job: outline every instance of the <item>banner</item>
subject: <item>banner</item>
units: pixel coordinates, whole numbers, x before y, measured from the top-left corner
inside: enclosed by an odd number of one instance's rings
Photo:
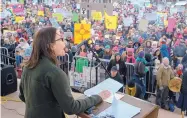
[[[50,21],[53,27],[58,28],[60,28],[60,26],[57,22],[55,18],[49,18]]]
[[[108,29],[116,29],[117,27],[117,16],[109,16],[106,12],[105,14],[105,27]]]
[[[38,11],[38,16],[44,16],[44,11]]]
[[[139,25],[139,30],[142,31],[146,32],[147,30],[148,25],[148,21],[145,19],[141,19]]]
[[[52,16],[54,18],[59,22],[63,21],[63,17],[61,13],[53,13]]]
[[[91,36],[91,25],[89,24],[81,24],[75,23],[74,26],[74,44],[79,44],[84,40],[86,40],[90,38]]]
[[[73,13],[73,16],[72,21],[77,22],[79,19],[79,15],[77,13]]]
[[[92,15],[92,19],[95,20],[102,20],[102,13],[100,12],[93,11],[91,15]]]
[[[24,17],[22,17],[16,16],[15,19],[16,24],[17,23],[23,21],[24,19]]]

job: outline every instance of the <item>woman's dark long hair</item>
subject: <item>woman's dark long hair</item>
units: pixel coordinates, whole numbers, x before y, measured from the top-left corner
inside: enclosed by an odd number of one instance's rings
[[[52,45],[55,41],[56,31],[57,29],[53,27],[45,27],[47,28],[40,29],[34,36],[33,45],[33,49],[30,59],[26,62],[25,66],[28,68],[32,69],[36,67],[40,60],[43,56],[48,58],[50,60],[55,64],[57,64],[57,61],[56,56],[53,50],[52,49]]]

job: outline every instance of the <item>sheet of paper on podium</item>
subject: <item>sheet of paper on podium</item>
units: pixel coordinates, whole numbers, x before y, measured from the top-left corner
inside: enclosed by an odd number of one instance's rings
[[[114,96],[115,94],[115,98],[118,100],[120,100],[123,96],[124,98],[124,95],[116,93],[103,101],[106,101],[104,102],[112,103]]]
[[[99,114],[98,117],[103,117],[108,115],[112,116],[116,118],[131,118],[138,114],[139,112],[140,114],[141,109],[139,108],[126,103],[120,100],[114,99],[111,106]]]
[[[91,88],[85,91],[84,94],[88,96],[94,95],[98,94],[104,90],[107,90],[111,92],[111,93],[115,93],[124,85],[120,83],[114,80],[114,79],[109,78],[104,81],[100,83],[94,87]]]

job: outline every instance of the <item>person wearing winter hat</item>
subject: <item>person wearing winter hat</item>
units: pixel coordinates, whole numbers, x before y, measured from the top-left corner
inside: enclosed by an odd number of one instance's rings
[[[169,59],[170,59],[170,54],[169,56],[168,48],[166,44],[162,44],[160,50],[161,54],[163,58],[166,57]]]
[[[158,70],[157,73],[156,80],[157,78],[157,89],[156,100],[156,104],[160,106],[161,108],[169,110],[167,109],[169,109],[167,103],[168,93],[169,95],[168,81],[172,79],[173,77],[174,79],[174,74],[172,70],[170,65],[169,64],[169,60],[166,56],[164,59],[163,57],[163,61]]]
[[[109,64],[107,68],[108,71],[110,72],[113,66],[116,66],[119,71],[119,73],[122,77],[123,75],[124,85],[126,81],[126,77],[125,79],[126,75],[127,69],[125,64],[123,60],[122,61],[120,53],[116,53],[115,56],[115,58],[110,60]]]
[[[103,58],[104,51],[103,50],[101,47],[101,44],[96,44],[95,47],[95,51],[99,58]]]
[[[174,48],[174,55],[176,55],[178,57],[184,57],[184,55],[185,55],[187,50],[187,46],[185,44],[184,40],[180,40],[180,41],[179,45]]]
[[[127,54],[126,62],[129,63],[135,63],[134,50],[134,48],[126,48]]]
[[[137,97],[138,98],[143,99],[143,95],[142,92],[143,94],[141,86],[136,82],[132,79],[130,80],[129,80],[125,90],[125,93],[131,96]]]
[[[112,54],[112,53],[110,49],[110,45],[106,45],[104,51],[103,58],[105,59],[109,59],[110,61]]]
[[[111,74],[111,78],[117,81],[122,84],[124,83],[123,80],[123,78],[121,77],[118,69],[117,66],[113,66],[111,69],[110,74]],[[124,87],[120,88],[119,92],[123,92],[123,88]]]
[[[182,81],[181,90],[180,91],[180,95],[176,106],[181,109],[183,115],[183,111],[184,112],[187,112],[187,70],[185,70],[183,74]],[[186,114],[187,114],[187,113],[184,113]]]

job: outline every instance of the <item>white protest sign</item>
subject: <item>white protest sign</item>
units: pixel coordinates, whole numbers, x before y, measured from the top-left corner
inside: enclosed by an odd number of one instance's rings
[[[139,25],[139,30],[142,31],[146,32],[147,30],[148,25],[148,21],[145,19],[141,19]]]
[[[127,18],[123,18],[124,27],[125,26],[131,26],[129,25],[133,24],[133,19],[130,17],[125,17]]]
[[[145,13],[145,19],[147,19],[149,21],[153,21],[157,20],[157,13]]]

